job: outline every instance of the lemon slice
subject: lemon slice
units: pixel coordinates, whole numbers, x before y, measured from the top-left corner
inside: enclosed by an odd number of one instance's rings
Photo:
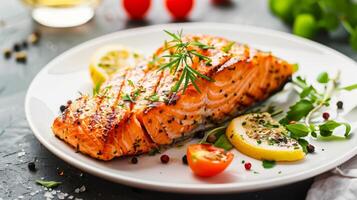
[[[263,160],[286,161],[295,161],[303,159],[305,155],[302,148],[295,139],[290,138],[286,135],[287,131],[286,129],[272,118],[269,113],[251,113],[236,118],[231,121],[226,131],[226,136],[235,147],[240,152],[256,159]]]
[[[116,73],[119,69],[124,67],[127,68],[132,68],[136,66],[140,62],[144,61],[144,56],[125,47],[120,45],[109,45],[99,48],[94,54],[91,59],[89,67],[90,75],[94,85],[96,87],[100,86],[103,82],[107,80]]]

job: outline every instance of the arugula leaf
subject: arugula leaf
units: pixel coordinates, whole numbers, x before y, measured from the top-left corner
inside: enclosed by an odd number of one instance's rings
[[[327,72],[323,72],[319,74],[317,78],[317,80],[318,82],[323,84],[328,83],[330,79],[328,73]]]
[[[304,137],[308,136],[309,132],[310,134],[310,129],[303,124],[289,124],[285,126],[287,127],[286,128],[290,131],[291,135],[291,137],[296,138]]]
[[[305,99],[302,99],[289,108],[289,110],[287,113],[287,114],[286,118],[291,121],[294,120],[294,121],[298,121],[307,115],[314,107],[314,105],[309,101]]]
[[[60,182],[52,181],[40,180],[36,180],[36,183],[47,188],[52,188],[56,187],[62,183]]]
[[[227,138],[225,134],[222,134],[217,140],[214,144],[214,146],[222,148],[226,150],[227,151],[231,150],[233,147],[233,146]]]
[[[353,84],[351,85],[347,86],[340,88],[344,90],[351,91],[357,89],[357,84]]]
[[[332,135],[334,130],[338,127],[342,125],[346,126],[345,127],[345,132],[344,136],[347,137],[349,136],[351,130],[351,126],[349,124],[345,123],[341,123],[331,120],[329,120],[323,124],[319,125],[320,135],[324,137],[327,137]]]
[[[302,138],[298,139],[298,142],[302,148],[304,153],[306,154],[308,152],[307,147],[309,144],[305,139],[300,139]]]
[[[273,160],[269,161],[270,160],[263,160],[262,162],[262,166],[266,169],[268,169],[273,168],[276,164],[277,163]]]

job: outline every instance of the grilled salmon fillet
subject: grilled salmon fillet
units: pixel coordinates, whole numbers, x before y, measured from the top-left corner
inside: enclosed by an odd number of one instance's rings
[[[274,56],[269,52],[263,52],[223,38],[206,35],[188,35],[183,38],[184,41],[196,41],[214,48],[196,48],[197,52],[209,58],[212,62],[208,63],[201,60],[195,60],[190,63],[191,67],[200,73],[212,79],[197,78],[195,82],[200,92],[190,83],[185,91],[181,89],[176,92],[172,92],[172,88],[178,81],[183,69],[179,69],[174,75],[170,70],[160,70],[151,62],[145,62],[135,67],[121,69],[109,80],[102,85],[98,94],[92,96],[84,95],[73,101],[68,102],[65,110],[53,122],[52,129],[55,135],[69,144],[77,150],[92,157],[103,160],[110,160],[115,157],[135,155],[145,153],[162,145],[168,145],[184,138],[190,137],[195,132],[212,127],[242,113],[257,103],[263,101],[282,88],[292,75],[293,71],[293,66],[287,62]],[[154,54],[156,58],[171,53],[163,45]]]

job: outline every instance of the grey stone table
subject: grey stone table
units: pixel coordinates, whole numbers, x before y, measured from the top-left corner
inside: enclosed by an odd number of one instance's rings
[[[0,199],[45,199],[44,195],[46,191],[41,187],[35,184],[35,180],[43,177],[50,180],[58,180],[64,183],[58,187],[62,194],[54,198],[61,198],[64,192],[79,198],[88,199],[213,199],[221,198],[228,199],[304,199],[307,191],[312,183],[312,179],[273,189],[248,193],[220,195],[189,195],[155,192],[132,188],[123,185],[115,184],[82,172],[59,159],[42,146],[35,138],[26,121],[24,111],[24,96],[31,81],[39,71],[43,67],[52,59],[68,49],[76,45],[101,35],[112,32],[133,27],[170,22],[170,18],[163,8],[162,1],[155,1],[145,22],[136,23],[127,20],[120,5],[119,0],[111,1],[103,1],[97,10],[95,18],[85,25],[76,28],[60,29],[47,28],[34,23],[30,17],[29,10],[22,5],[20,1],[9,1],[1,0],[0,9],[0,44],[1,49],[12,47],[14,43],[22,40],[35,30],[39,30],[42,34],[41,42],[36,46],[28,49],[28,59],[27,64],[18,64],[12,60],[8,61],[1,56],[0,61]],[[190,20],[195,21],[226,22],[236,24],[248,24],[288,32],[290,29],[269,13],[266,1],[258,0],[237,0],[229,7],[214,7],[207,1],[202,0],[197,3]],[[331,47],[357,60],[357,54],[351,50],[345,37],[341,37],[345,33],[334,33],[330,37],[326,35],[319,38],[319,42]],[[27,163],[35,160],[38,171],[30,172],[27,167]],[[77,189],[84,185],[86,190],[82,187],[80,193]]]

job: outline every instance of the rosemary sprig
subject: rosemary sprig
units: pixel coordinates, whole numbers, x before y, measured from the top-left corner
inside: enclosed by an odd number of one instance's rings
[[[190,47],[194,46],[205,50],[215,48],[212,46],[210,46],[197,41],[193,41],[183,42],[182,37],[182,30],[176,34],[172,33],[168,31],[163,30],[173,39],[165,43],[166,48],[163,50],[169,50],[170,54],[162,56],[164,58],[169,58],[169,62],[160,65],[159,70],[169,69],[174,76],[178,71],[182,69],[180,76],[175,84],[171,89],[171,92],[177,92],[180,88],[183,83],[183,92],[185,92],[190,82],[195,88],[199,92],[201,92],[199,88],[195,82],[197,78],[202,78],[212,82],[212,79],[206,75],[202,74],[190,66],[194,63],[194,58],[196,57],[200,60],[206,61],[207,63],[211,63],[211,59],[201,54],[196,50]]]

